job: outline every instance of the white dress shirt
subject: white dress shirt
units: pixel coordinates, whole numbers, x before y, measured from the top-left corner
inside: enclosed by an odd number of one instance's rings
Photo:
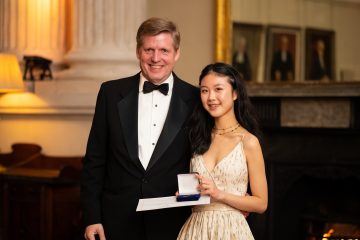
[[[281,60],[282,62],[286,62],[287,60],[287,51],[281,51]]]
[[[240,63],[244,63],[245,61],[245,57],[243,52],[238,52],[236,58],[237,62]]]
[[[167,95],[163,94],[157,90],[144,94],[142,89],[145,81],[147,81],[141,73],[139,88],[138,115],[138,150],[139,158],[145,170],[149,163],[151,157],[156,145],[164,125],[165,120],[169,109],[170,101],[172,95],[173,83],[173,77],[172,73],[163,83],[169,83],[169,90]]]

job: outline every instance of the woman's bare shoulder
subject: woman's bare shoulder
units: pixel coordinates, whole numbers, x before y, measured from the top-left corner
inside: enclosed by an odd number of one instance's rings
[[[243,141],[244,148],[250,150],[255,150],[259,148],[260,146],[260,144],[258,138],[253,134],[245,130],[244,132],[242,141]]]

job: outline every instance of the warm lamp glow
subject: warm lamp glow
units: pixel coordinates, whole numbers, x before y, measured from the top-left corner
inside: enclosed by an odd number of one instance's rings
[[[19,65],[17,59],[15,55],[7,54],[1,54],[0,52],[0,93],[15,92],[24,90],[24,85]]]

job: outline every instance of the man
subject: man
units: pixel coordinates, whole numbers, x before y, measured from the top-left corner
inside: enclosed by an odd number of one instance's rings
[[[287,36],[283,35],[280,39],[280,49],[274,53],[271,68],[271,80],[276,81],[290,81],[294,80],[294,66],[293,57],[290,51],[289,50],[289,40]]]
[[[322,39],[318,39],[316,42],[315,50],[312,59],[311,63],[310,76],[310,80],[330,80],[331,78],[331,74],[329,66],[330,66],[329,59],[326,55],[325,43]]]
[[[243,78],[248,81],[252,80],[251,71],[250,61],[249,57],[247,53],[247,41],[245,37],[241,36],[239,40],[238,50],[233,54],[232,61],[232,65],[241,73]]]
[[[197,88],[179,79],[172,71],[180,55],[180,35],[174,23],[163,19],[151,18],[141,24],[137,33],[137,57],[142,71],[134,76],[126,78],[103,83],[99,92],[95,112],[84,161],[81,192],[82,196],[84,222],[86,226],[85,239],[94,240],[97,233],[100,239],[153,239],[175,239],[182,225],[190,214],[190,210],[186,208],[174,208],[142,212],[136,212],[137,203],[140,198],[160,197],[174,195],[177,190],[177,174],[188,172],[190,156],[189,144],[186,131],[186,121],[199,95]]]

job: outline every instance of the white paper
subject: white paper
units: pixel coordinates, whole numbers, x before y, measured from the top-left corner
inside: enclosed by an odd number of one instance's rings
[[[187,206],[198,205],[202,205],[209,204],[210,202],[210,197],[208,196],[201,196],[200,199],[195,201],[191,201],[177,202],[175,196],[169,196],[171,197],[150,198],[144,199],[140,199],[137,207],[136,211],[143,211],[159,209],[177,207]]]

